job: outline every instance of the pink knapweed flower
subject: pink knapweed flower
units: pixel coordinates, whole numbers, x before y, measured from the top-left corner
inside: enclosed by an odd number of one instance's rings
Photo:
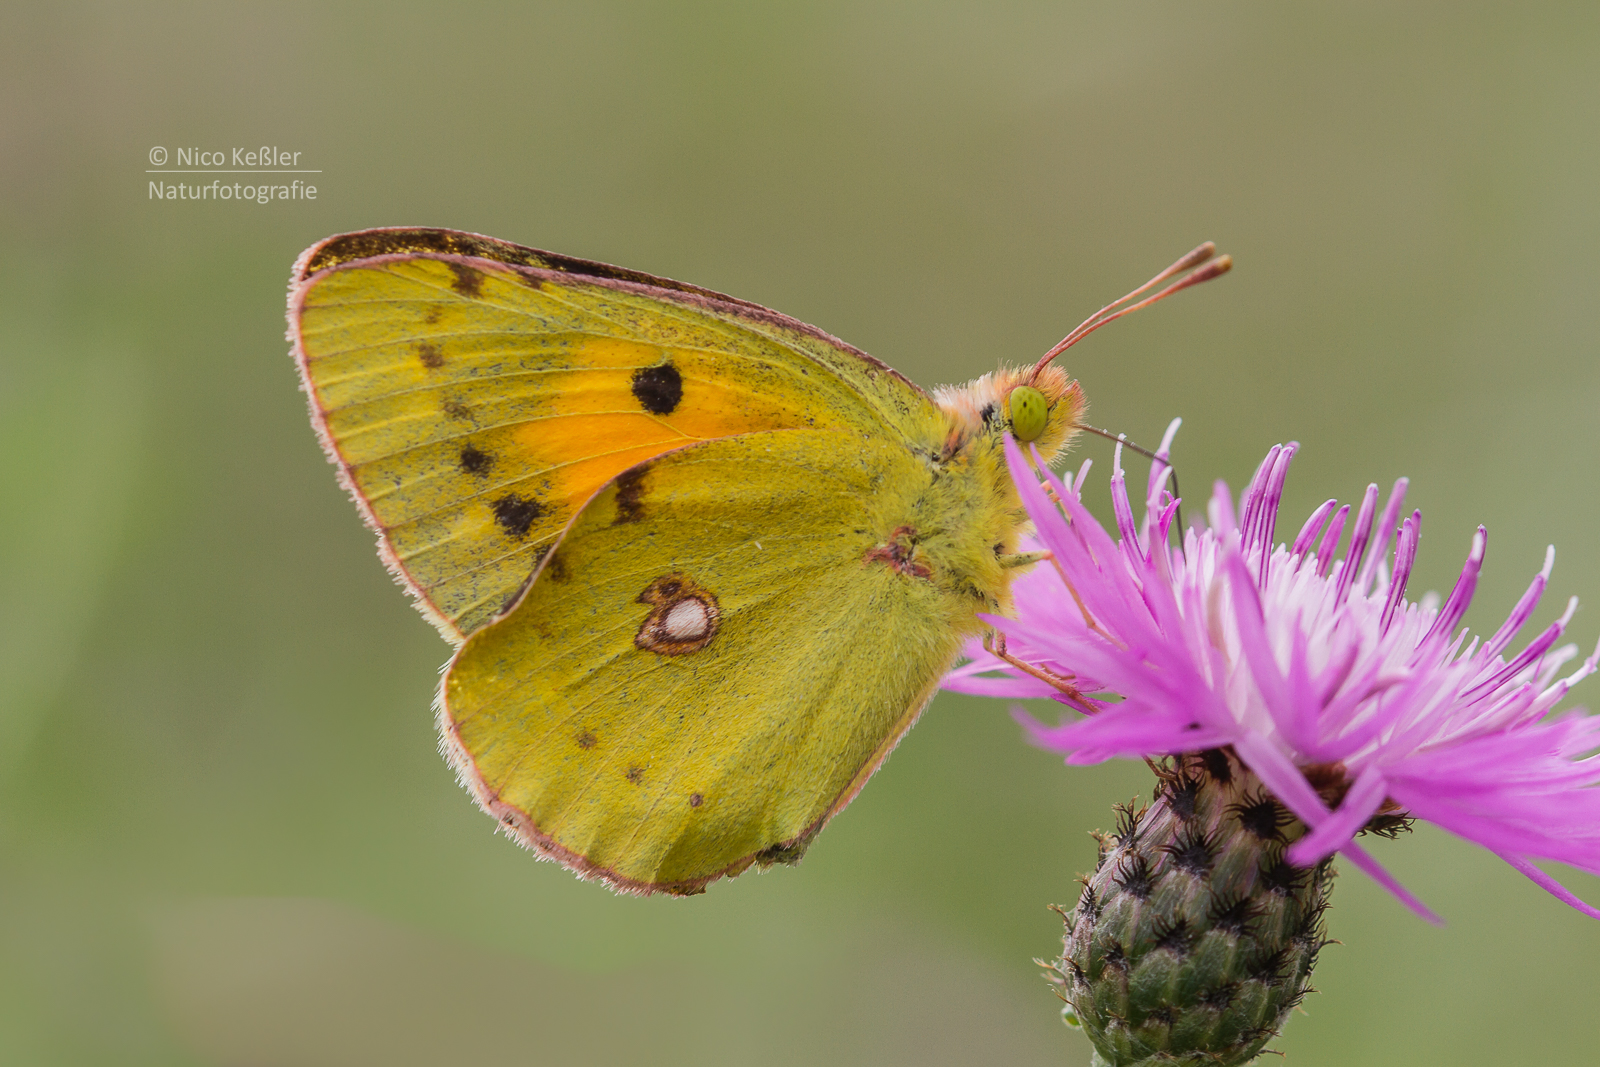
[[[1600,649],[1563,679],[1556,674],[1579,654],[1573,646],[1556,647],[1577,602],[1516,654],[1507,652],[1547,587],[1554,551],[1505,622],[1487,641],[1457,629],[1475,590],[1486,547],[1486,530],[1476,531],[1461,575],[1449,596],[1404,597],[1419,543],[1420,511],[1403,518],[1390,556],[1407,482],[1397,482],[1374,529],[1379,489],[1367,487],[1343,559],[1336,553],[1352,509],[1331,499],[1314,511],[1290,544],[1274,543],[1276,516],[1296,443],[1271,449],[1235,510],[1226,484],[1216,483],[1205,526],[1182,531],[1182,551],[1168,544],[1176,504],[1167,490],[1164,463],[1152,469],[1143,522],[1135,522],[1118,453],[1111,483],[1117,535],[1114,539],[1079,501],[1084,476],[1060,480],[1007,443],[1011,471],[1049,559],[1015,582],[1015,618],[987,617],[1007,642],[1001,659],[973,642],[966,663],[946,676],[945,689],[1005,697],[1053,697],[1085,715],[1054,727],[1023,719],[1035,742],[1080,764],[1228,747],[1311,831],[1287,851],[1290,862],[1310,866],[1337,850],[1421,914],[1434,918],[1353,839],[1381,813],[1421,818],[1487,848],[1563,901],[1599,919],[1600,915],[1531,862],[1540,857],[1600,875],[1600,718],[1577,711],[1548,715],[1574,682],[1595,671]],[[1339,784],[1336,808],[1325,802],[1329,775]],[[1158,453],[1165,458],[1176,421]]]

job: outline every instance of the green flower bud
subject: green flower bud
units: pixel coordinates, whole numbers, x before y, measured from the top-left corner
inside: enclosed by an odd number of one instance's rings
[[[1116,833],[1100,836],[1100,858],[1073,911],[1065,914],[1064,952],[1048,974],[1069,1009],[1068,1025],[1079,1025],[1094,1045],[1099,1067],[1148,1067],[1182,1064],[1228,1067],[1250,1063],[1278,1033],[1289,1011],[1309,992],[1308,978],[1325,941],[1323,919],[1333,874],[1328,860],[1310,869],[1290,866],[1282,853],[1306,831],[1226,750],[1213,750],[1172,760],[1148,809],[1120,806]]]

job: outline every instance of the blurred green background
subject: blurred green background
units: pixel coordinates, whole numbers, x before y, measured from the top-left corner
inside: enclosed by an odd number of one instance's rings
[[[1590,3],[814,3],[533,3],[440,12],[421,5],[7,5],[0,15],[0,877],[0,1062],[48,1064],[385,1065],[459,1063],[1084,1064],[1088,1054],[1029,962],[1060,944],[1049,902],[1070,903],[1112,801],[1150,792],[1142,766],[1071,769],[1024,745],[1003,704],[941,695],[886,767],[796,868],[745,876],[692,900],[617,899],[498,838],[436,754],[429,702],[447,648],[390,583],[312,436],[283,338],[283,288],[296,253],[332,232],[398,223],[456,227],[693,281],[814,321],[930,385],[1034,358],[1086,314],[1207,237],[1238,259],[1234,275],[1099,334],[1069,355],[1099,423],[1151,442],[1181,413],[1177,456],[1192,499],[1215,477],[1240,485],[1272,442],[1301,440],[1287,513],[1408,473],[1426,517],[1418,589],[1449,588],[1478,521],[1492,532],[1474,626],[1496,625],[1554,541],[1561,552],[1541,626],[1570,591],[1600,602],[1593,464],[1599,452],[1600,8]],[[1472,846],[1428,829],[1373,850],[1450,923],[1428,927],[1354,871],[1341,877],[1315,995],[1278,1044],[1298,1066],[1596,1064],[1593,1024],[1600,930]],[[319,189],[314,203],[160,202],[147,195],[151,147],[296,149]],[[1586,648],[1600,632],[1591,610],[1573,628]],[[1593,901],[1600,880],[1560,872]]]

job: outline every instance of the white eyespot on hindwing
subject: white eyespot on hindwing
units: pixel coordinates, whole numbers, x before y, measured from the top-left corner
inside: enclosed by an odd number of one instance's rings
[[[650,605],[652,609],[642,623],[635,638],[637,648],[665,655],[682,655],[695,652],[707,646],[715,636],[719,627],[720,613],[717,598],[709,591],[680,572],[659,577],[650,583],[638,597],[636,602]]]
[[[709,634],[711,626],[710,610],[706,603],[698,599],[692,597],[679,601],[671,607],[662,623],[662,632],[673,641],[690,641],[699,640]]]

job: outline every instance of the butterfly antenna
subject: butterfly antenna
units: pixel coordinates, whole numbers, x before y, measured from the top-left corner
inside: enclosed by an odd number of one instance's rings
[[[1082,423],[1074,423],[1076,428],[1105,438],[1118,443],[1132,451],[1166,467],[1171,473],[1171,494],[1177,505],[1175,516],[1179,542],[1180,552],[1186,556],[1183,519],[1181,508],[1181,494],[1178,482],[1178,474],[1170,459],[1142,447],[1128,440],[1125,434],[1114,434],[1109,431]]]
[[[1231,256],[1226,255],[1213,259],[1216,252],[1215,244],[1208,241],[1197,247],[1141,286],[1093,314],[1047,352],[1034,367],[1032,375],[1036,376],[1054,359],[1084,337],[1103,326],[1185,289],[1220,276],[1232,268]],[[1185,271],[1189,273],[1155,294],[1129,306],[1122,306],[1157,285]]]

